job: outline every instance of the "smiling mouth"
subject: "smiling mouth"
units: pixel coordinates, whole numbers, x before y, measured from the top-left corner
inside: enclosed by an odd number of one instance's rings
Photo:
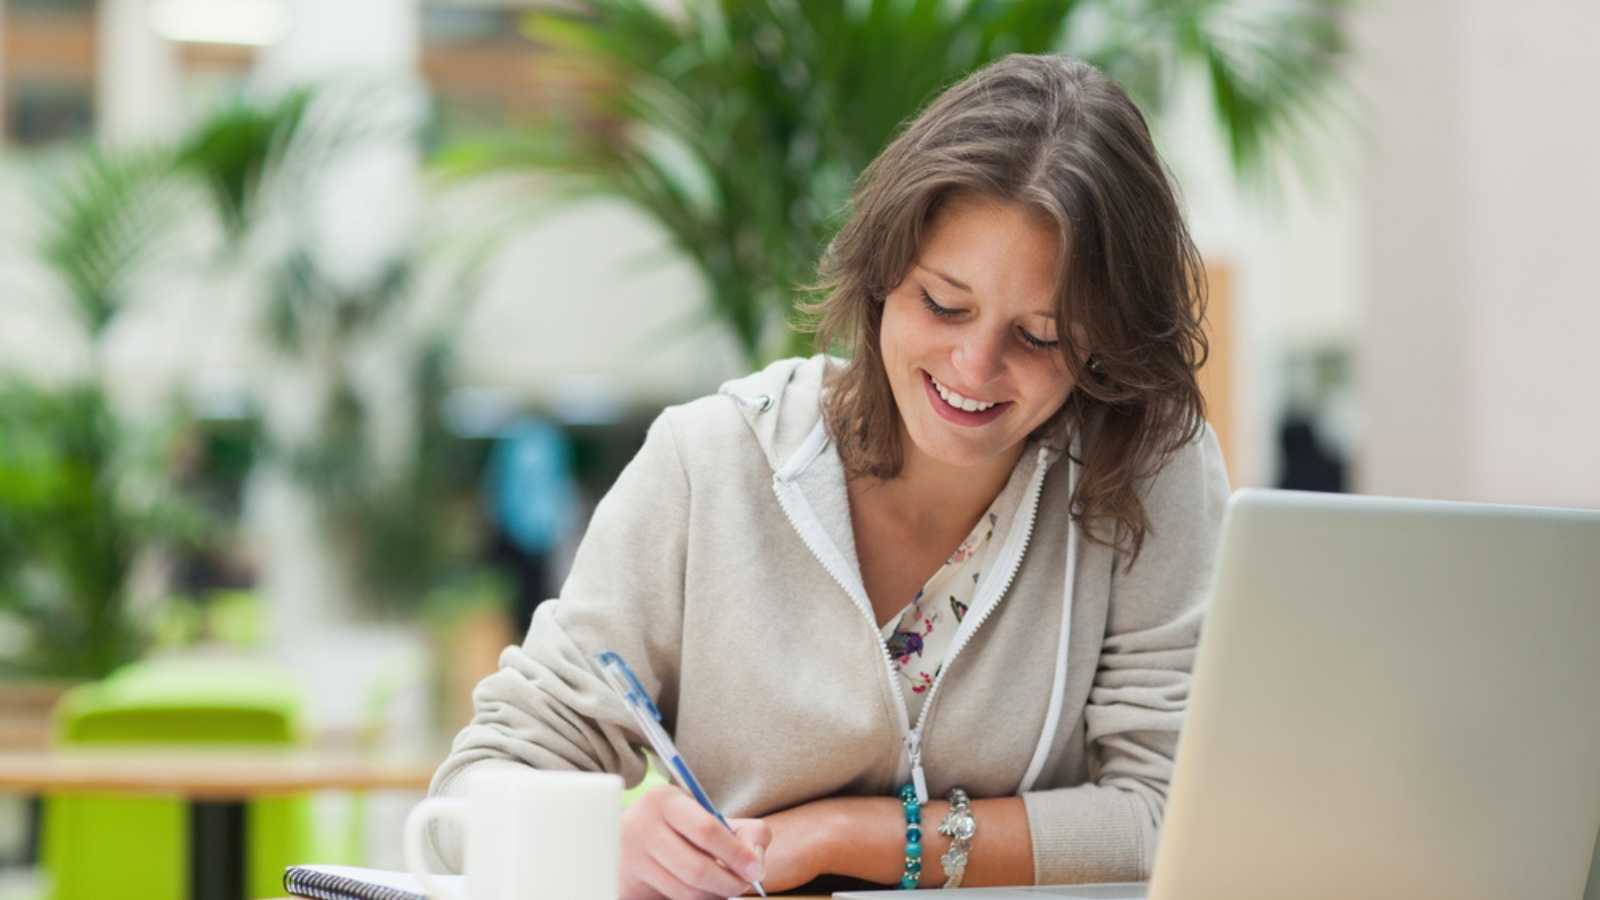
[[[1006,414],[1015,401],[981,401],[965,397],[941,384],[928,371],[924,370],[920,373],[924,381],[924,389],[930,407],[939,418],[956,426],[975,428],[988,425]]]
[[[940,397],[951,407],[967,412],[983,412],[1003,404],[1001,401],[980,401],[966,397],[946,387],[928,372],[927,377]]]

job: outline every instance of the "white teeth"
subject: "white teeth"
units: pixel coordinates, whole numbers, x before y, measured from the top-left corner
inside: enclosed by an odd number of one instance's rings
[[[930,376],[931,381],[942,398],[952,406],[970,412],[977,412],[987,410],[997,404],[993,402],[981,402],[970,398],[966,398],[948,389]]]

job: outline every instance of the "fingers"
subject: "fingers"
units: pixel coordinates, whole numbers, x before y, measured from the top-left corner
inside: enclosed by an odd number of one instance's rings
[[[743,890],[747,884],[762,877],[763,862],[755,847],[732,832],[688,795],[680,792],[674,797],[668,798],[664,811],[666,822],[681,837],[711,859],[723,861],[742,880],[735,893]]]
[[[653,891],[655,897],[663,897],[669,900],[723,900],[722,896],[699,890],[686,884],[674,875],[664,866],[653,858],[645,858],[634,873],[637,879]]]
[[[749,882],[721,865],[717,860],[673,830],[668,829],[649,850],[650,859],[675,881],[690,890],[687,895],[668,893],[676,899],[726,898],[744,894]]]
[[[739,837],[756,849],[763,851],[770,847],[772,839],[772,832],[769,825],[765,820],[757,818],[732,819],[729,823]]]

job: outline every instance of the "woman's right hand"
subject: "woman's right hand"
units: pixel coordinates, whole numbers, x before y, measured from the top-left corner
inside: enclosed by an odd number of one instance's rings
[[[739,896],[751,891],[750,884],[763,878],[764,852],[772,837],[769,827],[760,819],[729,819],[732,833],[685,792],[672,785],[661,785],[646,792],[623,811],[621,822],[621,860],[620,883],[622,900],[711,900]]]

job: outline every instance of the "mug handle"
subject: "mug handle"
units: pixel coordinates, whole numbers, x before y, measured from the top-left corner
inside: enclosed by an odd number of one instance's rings
[[[465,801],[459,798],[439,797],[424,798],[407,816],[404,832],[404,853],[408,870],[420,880],[428,896],[444,898],[448,900],[465,900],[461,896],[444,887],[427,868],[424,850],[424,837],[427,826],[434,819],[452,819],[459,823],[464,823]]]

